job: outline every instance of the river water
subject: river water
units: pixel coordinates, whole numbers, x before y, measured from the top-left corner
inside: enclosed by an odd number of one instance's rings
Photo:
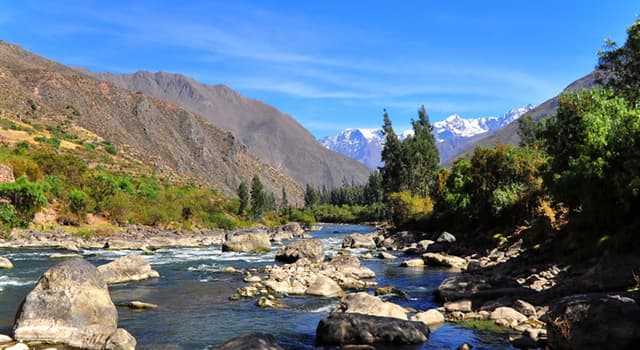
[[[314,345],[316,327],[320,319],[326,317],[337,300],[333,298],[294,296],[280,300],[289,307],[282,309],[262,309],[256,306],[256,300],[229,301],[229,297],[237,288],[245,285],[240,274],[228,274],[220,271],[227,267],[247,269],[274,263],[276,247],[269,253],[257,255],[237,253],[222,253],[220,247],[203,248],[182,248],[157,250],[156,255],[144,256],[160,274],[161,278],[139,282],[110,286],[111,297],[115,303],[139,300],[160,305],[156,310],[133,310],[118,307],[119,326],[128,330],[137,340],[139,349],[213,349],[228,339],[246,333],[258,331],[274,334],[284,349],[323,349]],[[43,273],[57,261],[48,258],[58,251],[51,249],[0,249],[0,255],[9,258],[16,267],[11,270],[0,270],[0,334],[10,334],[16,312],[21,302]],[[376,272],[378,285],[393,285],[407,292],[411,299],[395,298],[389,300],[421,311],[439,306],[432,296],[432,291],[451,273],[445,270],[405,268],[399,267],[399,261],[372,259],[362,263]],[[392,349],[456,349],[462,342],[469,342],[476,349],[511,349],[507,341],[502,338],[445,323],[432,333],[427,343],[418,346],[396,347]],[[344,234],[359,232],[364,233],[373,231],[371,227],[359,225],[340,225],[324,224],[322,230],[311,234],[324,242],[327,255],[339,251]],[[81,253],[96,266],[128,254],[141,254],[135,251],[86,250]],[[359,255],[365,251],[354,250],[352,254]]]

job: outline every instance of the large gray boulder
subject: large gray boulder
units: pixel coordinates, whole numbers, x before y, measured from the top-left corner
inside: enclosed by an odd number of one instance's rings
[[[102,350],[124,350],[135,349],[136,341],[126,330],[117,328],[117,310],[110,297],[107,285],[102,276],[94,266],[82,259],[65,260],[46,271],[32,291],[27,295],[18,312],[14,326],[14,338],[19,341],[35,341],[67,345],[74,348]]]
[[[276,254],[275,259],[278,261],[282,261],[286,263],[293,263],[299,259],[304,258],[310,261],[319,263],[324,260],[324,246],[322,241],[315,239],[306,239],[290,243],[285,247],[280,249]]]
[[[376,249],[376,243],[372,234],[362,234],[354,233],[356,234],[351,234],[345,237],[343,241],[342,248],[357,248]]]
[[[555,350],[584,349],[637,349],[640,343],[640,307],[634,299],[614,294],[580,294],[563,298],[552,304],[547,317],[547,333],[549,346]]]
[[[364,292],[360,292],[350,294],[343,298],[340,303],[336,308],[334,312],[356,313],[369,315],[407,320],[407,311],[402,306],[389,302],[385,302],[377,297]]]
[[[117,259],[109,263],[102,265],[97,268],[102,275],[107,284],[113,284],[124,283],[132,281],[138,281],[160,277],[159,273],[151,268],[150,264],[141,256],[137,255],[129,255]]]
[[[261,253],[271,251],[271,246],[269,234],[265,231],[237,231],[228,234],[225,241],[222,246],[222,251],[255,253]]]
[[[369,344],[392,344],[396,345],[409,344],[417,344],[426,342],[429,335],[429,329],[424,323],[391,318],[374,316],[352,313],[337,313],[320,321],[316,330],[316,340],[319,344],[326,345],[346,345]]]
[[[343,296],[344,293],[341,287],[334,281],[330,278],[319,274],[315,281],[305,290],[305,294],[310,295],[327,297],[336,296]]]
[[[215,349],[217,350],[283,350],[277,343],[275,338],[272,334],[258,333],[253,333],[236,337],[229,340],[220,346]]]

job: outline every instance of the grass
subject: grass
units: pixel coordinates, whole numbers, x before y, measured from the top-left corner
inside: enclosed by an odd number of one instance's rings
[[[464,328],[472,329],[479,332],[498,334],[502,334],[514,332],[512,330],[503,328],[500,327],[490,320],[479,320],[469,319],[461,321],[454,322],[454,324]]]

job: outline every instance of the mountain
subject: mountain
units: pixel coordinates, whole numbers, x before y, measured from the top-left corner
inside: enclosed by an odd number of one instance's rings
[[[370,171],[366,166],[343,155],[325,148],[303,127],[291,117],[273,107],[255,99],[250,99],[223,85],[206,85],[180,74],[160,72],[154,73],[142,71],[131,74],[96,73],[84,71],[88,75],[132,91],[137,91],[172,103],[192,112],[200,115],[212,124],[229,131],[246,147],[249,153],[294,179],[302,186],[309,184],[317,186],[325,185],[330,188],[340,186],[344,180],[357,183],[365,183]]]
[[[511,110],[498,117],[463,118],[455,113],[444,120],[433,124],[433,132],[436,138],[437,145],[442,163],[446,162],[450,158],[454,157],[468,145],[473,142],[504,127],[521,116],[534,108],[531,104],[527,106]],[[344,130],[336,135],[323,138],[319,141],[326,147],[357,160],[374,169],[382,165],[380,157],[384,140],[381,129],[357,129],[353,128]],[[406,130],[400,133],[400,138],[403,139],[412,134],[412,130]]]
[[[500,144],[517,145],[520,141],[518,134],[518,123],[512,123],[492,134],[486,135],[469,144],[463,151],[459,153],[458,157],[471,157],[476,147],[486,147]],[[534,120],[539,121],[545,118],[555,115],[558,107],[558,95],[549,99],[526,113],[532,116]],[[573,82],[566,87],[561,93],[573,92],[598,86],[595,83],[596,72],[594,71]],[[451,165],[453,161],[456,157],[450,158],[446,165]]]
[[[132,162],[141,162],[153,166],[159,174],[176,173],[208,183],[228,196],[233,194],[242,179],[249,181],[254,174],[259,174],[267,190],[279,194],[283,186],[293,198],[301,198],[302,188],[290,178],[276,169],[261,162],[250,154],[242,143],[232,134],[215,126],[198,115],[168,102],[124,89],[113,84],[92,78],[73,69],[31,53],[16,45],[0,41],[0,110],[6,116],[22,120],[41,127],[64,129],[71,128],[87,131],[117,146],[119,155],[130,158]]]

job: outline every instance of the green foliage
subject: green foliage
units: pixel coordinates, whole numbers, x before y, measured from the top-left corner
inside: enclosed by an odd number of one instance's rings
[[[438,150],[435,143],[435,138],[432,132],[433,128],[429,121],[429,117],[423,105],[418,112],[418,120],[412,120],[414,134],[406,138],[402,143],[403,155],[402,159],[404,164],[402,168],[403,172],[400,187],[409,191],[416,195],[424,197],[428,195],[440,162]]]
[[[43,206],[47,204],[47,200],[44,194],[42,185],[41,184],[29,181],[26,177],[23,176],[18,178],[15,182],[0,184],[0,197],[8,200],[16,211],[16,215],[22,223],[28,223],[33,217],[36,212]]]
[[[90,197],[83,191],[75,188],[70,190],[68,194],[69,208],[71,212],[81,218],[85,217],[90,205]]]
[[[238,225],[234,219],[222,213],[217,213],[212,215],[208,218],[208,222],[211,226],[227,230],[232,230],[236,229]]]
[[[620,47],[613,41],[607,40],[605,44],[605,50],[599,52],[599,58],[597,82],[603,86],[612,89],[617,96],[624,98],[636,107],[640,101],[640,20],[636,20],[636,22],[627,28],[627,39],[624,45]]]
[[[382,130],[385,137],[385,143],[381,155],[381,159],[384,164],[380,169],[380,173],[382,177],[382,185],[385,195],[400,191],[402,186],[402,174],[404,173],[403,166],[404,166],[402,144],[397,135],[393,129],[392,124],[386,109],[384,109],[383,124]]]
[[[237,188],[237,193],[239,200],[238,215],[244,215],[245,212],[249,204],[249,195],[247,185],[247,184],[243,179],[239,185],[238,190]]]
[[[433,209],[433,203],[430,198],[426,197],[426,198],[415,195],[408,191],[391,193],[389,196],[389,208],[395,227],[402,228],[415,225],[418,223],[426,221],[432,213]]]
[[[310,185],[308,183],[306,186],[304,197],[305,207],[311,207],[317,205],[320,201],[320,197],[316,190]]]
[[[263,216],[266,209],[268,198],[264,191],[263,186],[257,173],[253,178],[250,192],[251,198],[251,207],[249,211],[249,215],[252,220],[260,219]]]
[[[112,155],[116,155],[117,154],[117,150],[116,146],[108,142],[104,142],[103,144],[104,150],[108,153]]]
[[[25,224],[18,216],[13,205],[8,203],[4,203],[0,202],[0,230],[7,231],[14,227],[23,226]]]
[[[35,141],[50,145],[54,147],[55,148],[59,148],[61,143],[61,142],[58,138],[54,137],[50,138],[42,136],[39,136],[34,138]]]

